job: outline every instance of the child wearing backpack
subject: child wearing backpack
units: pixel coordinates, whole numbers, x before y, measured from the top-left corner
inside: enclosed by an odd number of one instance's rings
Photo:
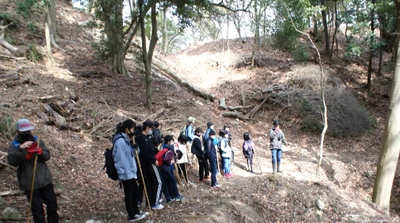
[[[243,152],[243,154],[247,160],[247,164],[249,172],[253,173],[253,169],[252,164],[253,157],[255,150],[255,145],[251,138],[250,139],[250,134],[247,132],[245,132],[243,136],[244,142],[242,146]]]
[[[137,165],[133,146],[130,141],[130,138],[134,136],[134,131],[136,124],[132,120],[128,119],[122,123],[119,123],[117,126],[115,135],[113,137],[113,149],[112,153],[114,160],[114,164],[116,168],[118,175],[119,180],[122,184],[124,189],[125,197],[125,205],[128,213],[129,221],[130,222],[136,221],[144,218],[145,216],[140,213],[138,207],[138,197],[139,189],[137,179]]]
[[[164,194],[166,198],[167,202],[167,203],[173,201],[180,201],[185,198],[184,197],[180,195],[177,187],[177,183],[175,177],[173,169],[170,167],[174,165],[175,154],[174,149],[174,138],[170,135],[168,135],[164,137],[164,139],[165,143],[162,150],[167,149],[165,153],[163,154],[162,159],[162,163],[160,166],[160,170],[162,178],[165,183]]]

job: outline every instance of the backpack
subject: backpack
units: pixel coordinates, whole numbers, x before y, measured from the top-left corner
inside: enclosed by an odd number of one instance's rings
[[[224,137],[220,137],[218,141],[218,146],[217,144],[218,148],[218,152],[222,155],[223,152],[221,148],[221,141],[226,139]],[[225,145],[224,149],[228,146],[228,142],[226,141],[225,140]]]
[[[187,136],[187,130],[186,132],[188,125],[186,125],[181,129],[180,134],[181,134],[185,136]]]
[[[158,166],[161,166],[163,163],[163,158],[164,154],[170,149],[164,148],[158,152],[155,157],[158,162]]]
[[[243,154],[248,154],[246,155],[253,154],[253,144],[252,142],[248,143],[246,143],[246,141],[244,142],[242,148],[243,146]],[[245,147],[246,145],[247,147],[247,148]]]
[[[110,148],[106,148],[105,153],[104,151],[105,163],[103,169],[103,170],[105,169],[107,174],[110,179],[114,180],[118,180],[118,174],[117,170],[115,166],[113,155],[112,155],[114,144],[113,145],[110,150]],[[123,138],[123,136],[121,135],[114,141],[116,142],[119,138]]]

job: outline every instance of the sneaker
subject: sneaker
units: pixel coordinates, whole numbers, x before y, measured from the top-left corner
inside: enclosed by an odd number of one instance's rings
[[[164,206],[160,204],[157,205],[153,206],[152,205],[152,210],[160,210],[164,208]]]
[[[219,190],[220,188],[216,186],[211,186],[210,189],[213,190]]]
[[[129,222],[134,222],[142,219],[146,217],[146,215],[144,214],[136,214],[134,217],[134,218],[129,219]]]
[[[204,178],[203,180],[199,180],[198,183],[203,183],[204,182]]]
[[[180,201],[184,199],[184,196],[177,196],[175,199],[175,201],[179,202]]]

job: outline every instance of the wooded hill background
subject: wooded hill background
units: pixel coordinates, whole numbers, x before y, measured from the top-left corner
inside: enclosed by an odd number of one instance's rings
[[[102,170],[104,149],[110,146],[109,140],[118,122],[131,118],[139,124],[147,118],[158,120],[162,125],[163,133],[177,135],[189,116],[197,117],[197,125],[205,129],[207,121],[212,121],[218,130],[226,123],[231,125],[236,156],[233,179],[218,178],[223,190],[210,193],[208,184],[198,184],[188,188],[180,186],[180,191],[186,198],[183,202],[166,205],[166,209],[155,213],[147,218],[155,221],[196,222],[349,222],[398,222],[400,185],[398,168],[391,188],[390,215],[376,207],[372,198],[380,149],[382,145],[394,71],[396,17],[395,2],[389,1],[299,1],[239,1],[207,2],[191,5],[179,1],[143,2],[149,16],[137,17],[130,22],[112,21],[107,25],[105,18],[121,18],[121,1],[113,1],[109,17],[100,16],[98,10],[109,1],[93,1],[93,7],[85,11],[72,8],[70,1],[11,1],[1,0],[0,5],[0,82],[1,86],[0,119],[1,149],[0,160],[1,196],[4,200],[0,208],[15,207],[22,213],[22,223],[30,216],[25,196],[19,195],[15,169],[7,165],[7,149],[15,133],[15,121],[21,118],[28,118],[33,121],[36,131],[51,149],[52,158],[49,162],[58,192],[61,220],[83,222],[91,219],[106,222],[124,222],[126,218],[122,192],[116,183],[108,179]],[[283,174],[272,175],[267,133],[274,119],[279,119],[291,147],[283,156]],[[242,134],[249,131],[257,146],[254,168],[257,174],[247,173],[245,160],[241,154]],[[322,124],[320,61],[324,71],[323,87],[328,111],[328,130],[324,140],[321,170],[316,177],[316,169],[319,162]],[[221,31],[228,22],[251,30],[255,36],[232,39]],[[295,31],[292,24],[309,35],[321,53],[320,60],[308,38]],[[197,166],[192,166],[189,171],[191,182],[197,182]],[[157,20],[159,40],[155,43],[151,30]],[[172,22],[174,9],[181,14],[180,25]],[[274,8],[275,16],[271,21],[265,13],[267,7]],[[136,10],[140,2],[131,2],[133,15],[141,14]],[[55,25],[53,32],[48,28],[46,39],[44,22]],[[123,32],[110,31],[111,27],[121,28]],[[168,8],[169,14],[162,15],[162,8]],[[246,23],[240,21],[246,17],[252,18]],[[148,45],[144,46],[142,40],[148,38]],[[152,20],[153,7],[157,18]],[[115,47],[111,44],[121,44],[122,48]]]

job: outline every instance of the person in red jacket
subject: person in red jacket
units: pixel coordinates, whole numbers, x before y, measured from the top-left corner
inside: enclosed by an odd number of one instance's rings
[[[37,136],[33,136],[31,132],[34,128],[28,119],[21,119],[17,121],[17,134],[13,141],[10,145],[8,151],[8,163],[13,166],[18,167],[18,178],[19,188],[25,192],[29,202],[31,202],[31,210],[33,217],[34,223],[41,223],[46,222],[43,207],[43,203],[46,203],[47,223],[55,223],[59,221],[59,216],[57,212],[58,207],[53,185],[52,183],[53,179],[46,163],[50,158],[50,151],[42,140],[39,141]],[[33,187],[33,191],[31,194],[33,173],[35,162],[36,159],[36,167],[35,178]]]

